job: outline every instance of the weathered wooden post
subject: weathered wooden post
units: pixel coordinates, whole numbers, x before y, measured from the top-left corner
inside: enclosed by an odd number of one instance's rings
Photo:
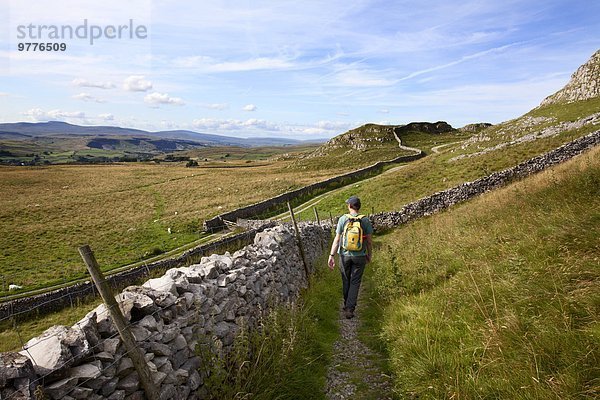
[[[293,211],[293,210],[289,202],[287,202],[288,207],[293,224],[295,231],[297,241],[300,253],[303,263],[307,279],[307,284],[310,285],[309,269],[306,260],[302,244],[300,232],[298,227],[296,221]]]
[[[320,225],[320,221],[317,209],[315,208],[317,207],[313,207],[314,212],[316,220],[318,225]]]
[[[101,272],[91,248],[87,245],[79,247],[79,252],[85,263],[94,283],[98,290],[113,320],[129,356],[138,374],[143,389],[148,400],[159,400],[160,393],[154,382],[143,353],[137,345],[135,339],[128,326],[114,297],[112,290]]]

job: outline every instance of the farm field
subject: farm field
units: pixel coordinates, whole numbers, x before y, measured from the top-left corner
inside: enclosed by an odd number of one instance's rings
[[[134,163],[95,165],[57,165],[42,167],[0,167],[0,191],[4,194],[0,199],[0,228],[4,234],[0,237],[0,287],[5,294],[9,284],[16,284],[29,290],[65,282],[85,275],[86,271],[76,249],[80,246],[88,243],[95,252],[102,269],[108,270],[166,252],[201,238],[202,221],[219,213],[262,200],[349,171],[343,166],[307,171],[297,167],[288,168],[293,161],[254,161],[243,157],[260,158],[274,150],[237,150],[234,157],[238,160],[212,161],[195,168],[186,168],[184,163]],[[370,160],[359,160],[355,169],[370,165]],[[213,154],[219,157],[223,149],[218,147]],[[396,156],[408,153],[396,148]]]

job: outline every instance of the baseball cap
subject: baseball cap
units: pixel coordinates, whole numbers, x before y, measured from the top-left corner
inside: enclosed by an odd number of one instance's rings
[[[361,203],[360,199],[356,196],[352,196],[346,200],[346,204],[350,205],[352,208],[357,210],[360,209],[361,205]]]

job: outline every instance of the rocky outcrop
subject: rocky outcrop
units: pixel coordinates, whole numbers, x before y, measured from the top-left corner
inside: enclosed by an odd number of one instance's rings
[[[540,106],[563,103],[570,103],[583,100],[586,100],[600,96],[600,50],[598,50],[587,62],[578,68],[576,72],[572,74],[571,78],[567,85],[559,91],[543,100]]]
[[[140,286],[130,286],[115,297],[137,343],[144,353],[151,373],[164,399],[202,399],[203,370],[198,352],[210,350],[218,357],[230,350],[237,332],[256,325],[261,316],[276,304],[295,300],[308,281],[300,256],[292,228],[288,225],[281,225],[255,234],[254,243],[233,253],[217,254],[202,258],[199,264],[170,269],[161,277],[148,280]],[[43,384],[43,392],[51,399],[144,399],[138,376],[105,306],[100,305],[72,327],[55,326],[28,342],[21,353],[7,353],[0,355],[0,394],[24,393],[21,398],[31,398],[33,384]],[[330,228],[310,223],[300,223],[305,255],[309,264],[313,265],[329,243]]]
[[[457,129],[462,132],[473,133],[477,133],[487,128],[492,126],[492,124],[490,123],[472,123],[474,124],[470,124],[463,126],[464,127]]]
[[[406,125],[400,125],[395,128],[397,134],[401,136],[402,134],[410,132],[416,132],[432,134],[439,134],[451,132],[456,130],[452,126],[444,121],[439,121],[434,123],[424,122],[413,122]]]

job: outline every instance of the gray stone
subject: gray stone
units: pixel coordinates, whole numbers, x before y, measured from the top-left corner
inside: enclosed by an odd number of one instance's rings
[[[130,331],[134,337],[137,342],[141,342],[145,341],[150,338],[152,334],[149,330],[144,328],[144,327],[136,325],[130,327]]]
[[[156,367],[159,369],[168,361],[168,357],[164,356],[157,356],[153,361]]]
[[[154,342],[146,342],[142,344],[142,346],[146,351],[154,353],[157,356],[166,356],[168,357],[172,355],[173,351],[168,345],[162,343]]]
[[[111,378],[103,376],[98,377],[98,378],[82,382],[82,385],[86,387],[90,388],[96,391],[100,390],[105,384],[111,380]]]
[[[132,360],[128,357],[123,357],[120,361],[120,362],[117,369],[117,376],[122,377],[123,377],[130,374],[131,373],[135,370]]]
[[[167,384],[162,387],[159,397],[160,400],[167,400],[179,398],[181,397],[176,397],[177,395],[177,391],[174,385],[170,384]]]
[[[32,339],[27,342],[24,347],[25,350],[19,353],[31,359],[33,363],[35,372],[40,375],[45,375],[59,369],[65,368],[72,363],[78,358],[85,356],[89,351],[89,345],[82,332],[63,326],[53,326],[39,336]]]
[[[158,331],[158,323],[153,315],[147,315],[139,321],[137,322],[137,326],[143,327],[144,328],[150,331]]]
[[[117,353],[117,350],[120,343],[121,342],[119,338],[108,338],[103,341],[103,347],[104,351],[113,355]]]
[[[90,388],[80,387],[76,387],[70,391],[69,395],[74,399],[89,399],[89,397],[93,394],[93,390]]]
[[[130,291],[124,291],[120,294],[114,297],[117,302],[126,320],[130,321],[133,319],[138,320],[144,315],[150,314],[156,310],[156,307],[152,298],[146,294]],[[133,316],[140,316],[137,318],[133,318]]]
[[[174,326],[168,326],[163,329],[162,335],[162,339],[163,343],[167,343],[170,342],[176,338],[180,331],[178,327]]]
[[[67,378],[60,380],[49,385],[44,388],[45,393],[53,399],[62,399],[78,384],[78,379],[73,377],[67,377]]]
[[[74,378],[78,378],[84,380],[91,379],[95,379],[99,377],[102,373],[102,365],[101,361],[97,360],[90,363],[84,364],[71,368],[69,372],[69,376]]]
[[[81,331],[83,335],[86,339],[91,347],[96,348],[101,339],[96,320],[97,318],[96,314],[93,312],[88,314],[82,319],[74,325],[72,329]]]
[[[108,400],[125,400],[126,396],[126,390],[115,390],[108,398]]]
[[[160,386],[163,382],[167,376],[167,374],[163,372],[159,371],[157,371],[153,373],[153,378],[155,385]]]
[[[127,395],[126,400],[147,400],[143,391],[138,391],[128,396]],[[173,400],[175,400],[174,398]]]
[[[103,362],[112,362],[114,359],[114,355],[110,353],[103,351],[94,355],[94,358],[99,360]]]
[[[117,389],[121,389],[125,391],[126,394],[131,394],[138,390],[140,383],[139,378],[137,372],[132,372],[124,378],[119,381],[117,385]]]
[[[174,351],[178,351],[183,349],[187,347],[187,342],[184,337],[180,333],[169,345]]]
[[[101,392],[104,397],[108,397],[110,395],[116,390],[119,379],[119,378],[116,377],[106,382],[106,384],[102,386],[101,391]]]
[[[28,378],[35,379],[36,377],[33,365],[30,359],[24,355],[14,352],[8,352],[6,353],[0,353],[0,387],[4,387],[9,381],[20,378]]]
[[[193,391],[197,390],[204,382],[201,376],[196,369],[192,369],[189,375],[189,378],[187,382],[187,386]]]

